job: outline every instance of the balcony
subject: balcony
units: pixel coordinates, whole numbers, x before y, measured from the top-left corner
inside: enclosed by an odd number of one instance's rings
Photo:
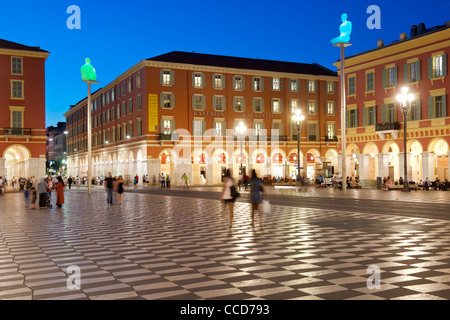
[[[329,135],[325,136],[325,141],[328,142],[338,142],[338,137],[336,136],[327,136]]]
[[[165,134],[161,133],[160,136],[160,140],[163,141],[179,141],[179,134],[175,133],[171,134]]]
[[[272,136],[268,135],[252,135],[250,136],[245,136],[244,139],[246,141],[264,141],[271,142],[272,140]],[[278,136],[278,141],[288,141],[288,136],[280,136],[282,135]],[[241,140],[240,136],[234,136],[234,141],[239,141]],[[276,136],[274,136],[274,141],[277,141]]]
[[[28,128],[4,128],[3,133],[5,136],[9,136],[24,137],[31,136],[31,133],[32,129]]]
[[[382,123],[377,123],[375,126],[375,130],[382,140],[386,139],[386,134],[392,134],[393,138],[396,139],[398,138],[398,133],[400,129],[400,123],[398,122],[384,122]]]

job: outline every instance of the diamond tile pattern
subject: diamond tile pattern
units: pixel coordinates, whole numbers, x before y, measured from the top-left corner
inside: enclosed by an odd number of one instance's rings
[[[90,199],[83,190],[66,191],[66,204],[63,209],[26,209],[21,193],[7,194],[0,198],[0,299],[217,299],[221,300],[268,299],[274,300],[297,299],[450,299],[450,221],[383,214],[375,214],[273,205],[271,215],[265,216],[263,228],[251,226],[250,204],[241,202],[236,203],[233,227],[228,229],[228,217],[218,200],[174,197],[126,192],[123,205],[107,206],[105,193],[95,189]],[[81,271],[81,288],[71,291],[67,286],[68,266],[77,265]],[[380,267],[380,289],[369,289],[367,268],[372,265]]]

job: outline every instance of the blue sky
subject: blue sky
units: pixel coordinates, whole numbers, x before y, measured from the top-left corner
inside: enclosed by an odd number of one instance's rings
[[[346,56],[373,49],[380,38],[387,44],[398,39],[401,32],[409,33],[411,25],[423,22],[428,27],[445,24],[450,18],[450,0],[423,0],[319,1],[284,0],[270,1],[265,0],[185,1],[138,1],[134,0],[122,1],[48,0],[34,1],[17,0],[0,2],[0,38],[32,46],[38,46],[51,52],[46,64],[46,126],[55,125],[59,121],[65,121],[63,114],[73,104],[86,97],[86,85],[81,82],[80,69],[86,57],[90,57],[102,84],[94,86],[93,91],[107,84],[139,61],[174,50],[244,57],[320,64],[335,71],[333,64],[339,59],[340,49],[330,46],[330,39],[339,35],[340,15],[345,11],[353,25],[352,46],[346,49]],[[66,11],[71,4],[81,8],[81,30],[69,30],[65,24],[70,15]],[[381,30],[368,30],[366,23],[371,14],[366,12],[369,5],[377,5],[381,11]]]

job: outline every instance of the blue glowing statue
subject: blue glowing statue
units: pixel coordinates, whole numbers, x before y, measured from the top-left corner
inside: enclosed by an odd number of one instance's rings
[[[85,59],[86,64],[81,67],[82,80],[85,81],[96,81],[97,78],[95,69],[93,67],[90,63],[91,63],[90,59],[88,58]]]
[[[350,41],[350,37],[352,30],[352,23],[349,21],[347,21],[347,15],[345,12],[341,17],[342,23],[340,26],[339,31],[340,29],[340,35],[337,37],[332,39],[331,42],[333,45],[339,43],[349,43]]]

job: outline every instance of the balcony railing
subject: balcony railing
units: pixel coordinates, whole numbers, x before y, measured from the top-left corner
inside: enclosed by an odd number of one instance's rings
[[[338,137],[336,136],[325,136],[325,141],[332,142],[336,142],[338,141]]]
[[[179,139],[179,134],[175,133],[171,134],[165,134],[161,133],[160,136],[160,140],[169,141],[178,141]]]
[[[28,128],[4,128],[3,133],[6,136],[31,136],[31,133],[32,129]]]
[[[381,131],[387,131],[400,130],[400,123],[398,122],[389,122],[387,123],[377,123],[375,127],[376,132]]]

